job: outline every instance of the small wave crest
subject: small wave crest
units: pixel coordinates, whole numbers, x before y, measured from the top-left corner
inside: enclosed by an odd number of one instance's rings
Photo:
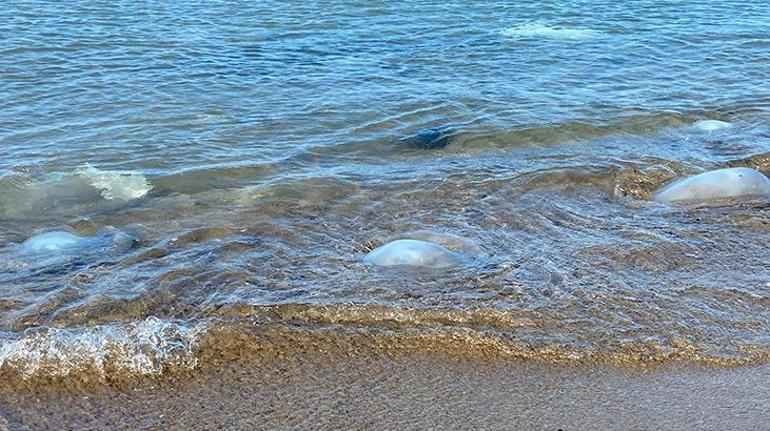
[[[199,334],[204,328],[193,328],[152,317],[122,326],[115,325],[84,328],[47,328],[37,331],[29,331],[21,336],[4,340],[0,346],[0,370],[12,368],[25,379],[38,376],[66,377],[74,374],[93,373],[100,378],[122,374],[135,375],[159,375],[169,368],[191,368],[198,364],[193,352]]]
[[[70,172],[47,172],[42,169],[31,171],[23,169],[0,176],[0,216],[11,219],[24,219],[46,217],[53,215],[80,215],[97,207],[107,207],[142,197],[155,188],[142,173],[127,171],[114,171],[102,170],[90,165],[85,165]]]
[[[570,39],[574,40],[595,38],[604,34],[597,30],[592,29],[556,26],[548,26],[541,23],[533,22],[529,22],[499,30],[503,36],[517,38],[530,38],[534,37],[538,38],[557,39]]]
[[[597,343],[587,343],[577,340],[557,342],[543,340],[541,324],[525,316],[508,315],[504,312],[462,311],[446,314],[437,310],[394,310],[365,307],[348,311],[333,307],[275,307],[261,310],[241,310],[193,327],[152,318],[124,325],[108,325],[88,328],[44,329],[9,338],[0,345],[0,379],[11,385],[54,378],[63,384],[86,381],[120,382],[148,376],[176,375],[195,369],[206,369],[222,363],[241,359],[309,353],[347,355],[366,351],[392,353],[405,352],[436,352],[464,357],[506,358],[567,363],[610,362],[629,366],[677,361],[704,363],[719,366],[735,366],[768,362],[770,353],[765,345],[739,344],[731,353],[678,336],[666,338],[644,336]]]

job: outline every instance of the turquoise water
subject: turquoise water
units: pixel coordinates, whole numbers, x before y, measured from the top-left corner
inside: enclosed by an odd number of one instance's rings
[[[95,330],[140,352],[145,342],[158,351],[149,362],[161,367],[166,348],[130,331],[176,335],[184,349],[193,349],[192,337],[212,325],[237,324],[281,307],[311,307],[300,321],[310,329],[338,323],[379,330],[399,322],[411,331],[461,328],[575,356],[641,351],[639,357],[684,356],[715,361],[767,361],[770,340],[767,202],[706,207],[673,208],[650,201],[653,192],[676,178],[716,167],[748,166],[770,175],[770,4],[763,2],[432,2],[108,2],[9,2],[0,11],[0,325],[5,335],[3,361],[29,361],[45,342],[86,363],[99,355],[82,346]],[[418,272],[374,269],[360,262],[369,250],[397,238],[430,239],[470,256],[469,262],[450,271]],[[75,254],[29,261],[14,246],[37,233],[56,229],[113,241]],[[722,120],[733,126],[708,133],[692,126],[699,120]]]

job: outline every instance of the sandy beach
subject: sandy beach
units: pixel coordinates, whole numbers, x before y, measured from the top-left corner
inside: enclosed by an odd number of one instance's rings
[[[58,381],[27,382],[0,390],[0,410],[8,430],[110,429],[185,430],[288,429],[327,430],[344,429],[383,430],[468,429],[501,430],[506,429],[583,430],[596,429],[673,430],[762,429],[770,420],[770,412],[766,407],[770,368],[766,364],[732,367],[676,363],[637,365],[602,363],[567,364],[540,360],[518,360],[491,354],[467,355],[449,351],[415,352],[371,349],[339,341],[298,343],[293,347],[241,350],[238,359],[216,354],[205,359],[197,369],[137,380],[93,382]]]

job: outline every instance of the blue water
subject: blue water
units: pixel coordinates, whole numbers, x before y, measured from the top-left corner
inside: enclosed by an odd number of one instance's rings
[[[557,2],[434,2],[405,3],[337,2],[158,3],[8,2],[0,13],[2,83],[0,137],[5,154],[0,170],[27,164],[42,164],[51,170],[66,170],[87,162],[109,168],[141,169],[155,175],[208,166],[284,161],[294,155],[362,142],[370,150],[423,127],[454,124],[473,130],[478,128],[509,129],[577,120],[601,123],[632,114],[736,112],[752,116],[768,107],[767,83],[770,79],[770,6],[761,2]],[[587,37],[505,36],[505,30],[530,23],[589,32]]]
[[[280,2],[6,1],[0,9],[0,296],[0,325],[11,340],[30,327],[92,328],[157,318],[191,325],[221,317],[217,307],[342,306],[331,318],[318,310],[316,324],[337,322],[345,304],[373,304],[393,311],[418,329],[449,321],[475,330],[487,326],[452,317],[465,310],[534,323],[533,330],[493,324],[503,335],[570,352],[623,351],[627,345],[679,350],[683,342],[707,358],[743,361],[768,357],[768,211],[765,202],[710,208],[673,209],[651,202],[652,192],[678,177],[714,168],[748,166],[770,174],[770,3],[737,1],[391,2]],[[360,263],[365,253],[391,239],[436,239],[448,248],[470,250],[474,263],[440,274],[381,272]],[[89,236],[110,225],[134,242],[43,267],[14,255],[14,245],[39,232],[57,229]],[[729,122],[733,127],[709,133],[692,126],[707,119]],[[412,309],[426,309],[445,317],[430,320]]]

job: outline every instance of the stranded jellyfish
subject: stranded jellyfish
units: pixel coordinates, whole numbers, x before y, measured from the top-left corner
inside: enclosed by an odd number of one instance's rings
[[[654,201],[668,203],[685,202],[696,203],[722,199],[741,198],[770,197],[770,179],[754,169],[743,167],[714,170],[678,180],[662,188],[654,194]]]

